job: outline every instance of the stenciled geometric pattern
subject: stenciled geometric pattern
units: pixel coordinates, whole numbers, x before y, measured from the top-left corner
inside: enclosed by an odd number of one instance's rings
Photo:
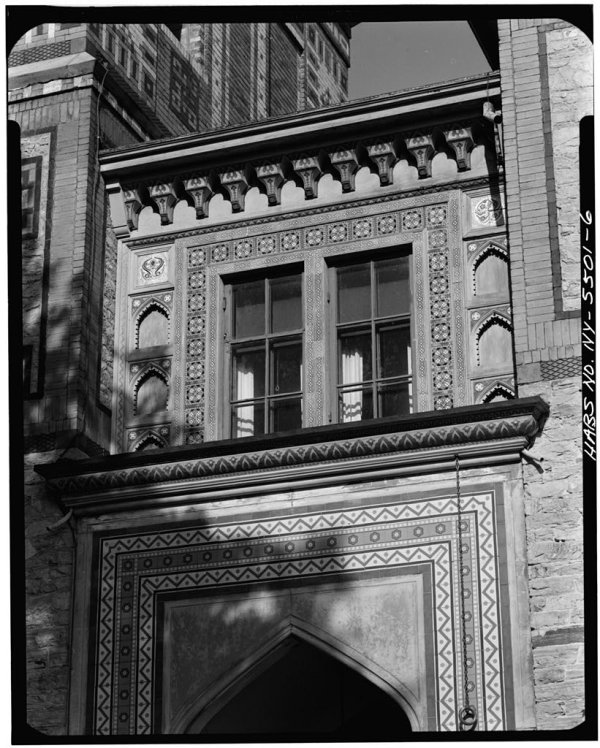
[[[451,306],[450,291],[456,267],[450,267],[450,256],[461,265],[458,219],[458,202],[455,196],[440,196],[437,203],[428,205],[414,198],[397,200],[398,209],[382,211],[377,201],[370,201],[371,209],[335,206],[336,210],[329,221],[323,220],[305,227],[302,220],[290,219],[286,229],[254,236],[246,229],[242,238],[233,230],[219,233],[218,241],[204,244],[207,270],[207,302],[210,306],[208,338],[215,339],[220,306],[213,296],[219,285],[213,274],[257,270],[277,264],[279,256],[291,257],[296,253],[299,260],[304,260],[305,272],[324,273],[324,256],[391,246],[394,239],[403,244],[412,243],[415,281],[416,394],[415,403],[420,410],[442,409],[467,402],[466,352],[462,343],[462,299]],[[309,304],[308,293],[315,288],[315,283],[307,274],[305,307],[308,315],[315,321],[315,329],[307,323],[305,333],[306,365],[303,422],[309,426],[322,425],[328,417],[323,411],[323,393],[314,391],[318,378],[323,383],[323,366],[316,373],[312,362],[327,355],[325,335],[317,339],[314,332],[326,328],[322,310],[323,300],[318,294],[312,296],[315,305]],[[226,437],[215,428],[218,401],[221,397],[218,379],[212,375],[217,371],[216,354],[212,349],[207,351],[207,376],[205,420],[207,440]],[[440,257],[432,289],[424,290],[428,283],[428,252],[420,249],[423,245]],[[312,258],[320,252],[322,268]],[[261,246],[269,246],[269,255],[265,257]],[[445,339],[442,344],[436,345],[441,334]],[[429,304],[429,291],[436,296]],[[458,375],[455,382],[453,375],[455,369]],[[430,358],[436,348],[434,361]],[[457,353],[457,342],[462,346]],[[432,313],[436,316],[429,322]]]
[[[432,605],[436,678],[429,686],[435,689],[439,731],[456,731],[457,714],[463,702],[464,678],[479,715],[478,730],[501,730],[506,728],[503,666],[501,644],[500,578],[497,550],[497,510],[494,490],[479,491],[462,496],[462,568],[458,546],[457,499],[453,496],[403,498],[403,502],[274,517],[245,519],[219,524],[102,537],[99,544],[98,627],[95,644],[94,733],[98,735],[149,735],[153,729],[153,683],[157,594],[193,593],[238,584],[251,585],[279,579],[313,581],[328,575],[416,565],[426,561],[432,563],[435,588]],[[463,669],[459,574],[463,577],[467,644],[467,672]]]
[[[430,206],[427,211],[427,221],[429,226],[435,226],[428,232],[428,247],[431,329],[433,400],[433,406],[436,411],[451,408],[454,402],[453,389],[453,346],[450,289],[448,237],[445,229],[447,213],[446,206]]]
[[[205,330],[206,300],[205,250],[199,247],[193,247],[188,250],[187,295],[187,309],[186,354],[184,434],[186,444],[198,444],[204,441],[204,399],[206,334]],[[241,246],[238,251],[244,251]]]
[[[333,441],[319,442],[257,451],[241,452],[197,459],[188,459],[183,466],[180,460],[133,467],[52,478],[51,483],[67,500],[70,494],[85,494],[92,491],[99,491],[185,479],[204,478],[235,473],[243,473],[312,464],[316,469],[320,464],[337,460],[360,460],[375,456],[443,446],[512,438],[520,436],[530,438],[539,432],[538,420],[543,412],[525,414],[517,410],[512,414],[506,413],[504,417],[467,423],[449,424],[445,426]]]

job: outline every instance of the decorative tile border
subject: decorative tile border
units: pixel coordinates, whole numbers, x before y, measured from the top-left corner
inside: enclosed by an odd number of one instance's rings
[[[207,339],[218,340],[218,275],[268,267],[293,259],[304,261],[306,273],[310,270],[318,276],[324,273],[324,263],[339,254],[395,246],[412,245],[415,298],[414,316],[416,352],[415,391],[418,410],[443,409],[469,402],[470,394],[467,385],[467,357],[462,342],[463,314],[461,305],[451,303],[451,269],[460,274],[461,285],[464,273],[459,232],[459,193],[395,200],[381,213],[381,203],[376,201],[365,205],[352,205],[340,210],[328,221],[317,215],[313,216],[309,226],[299,219],[285,220],[285,229],[255,236],[233,230],[219,233],[219,241],[204,245],[208,292],[210,307],[207,314]],[[315,426],[326,422],[324,390],[328,388],[323,373],[326,354],[323,281],[313,283],[307,278],[306,291],[312,293],[305,305],[308,317],[305,333],[306,360],[304,410],[304,426]],[[214,345],[208,349],[204,415],[205,441],[223,438],[217,427],[217,405],[221,400],[219,366]],[[436,268],[433,278],[425,258]],[[452,344],[457,335],[457,346]]]
[[[94,734],[147,735],[152,731],[152,677],[154,665],[155,608],[157,595],[184,590],[191,595],[233,584],[251,584],[280,579],[314,579],[331,573],[342,574],[432,562],[435,582],[434,626],[436,639],[436,696],[440,731],[455,731],[457,711],[462,702],[463,680],[459,610],[457,500],[454,496],[404,498],[401,503],[300,514],[117,536],[105,536],[99,540],[98,630],[95,651]],[[492,490],[463,496],[463,577],[466,589],[468,680],[473,703],[477,703],[479,718],[478,729],[501,730],[506,728],[499,608],[500,582],[498,564],[495,494]]]

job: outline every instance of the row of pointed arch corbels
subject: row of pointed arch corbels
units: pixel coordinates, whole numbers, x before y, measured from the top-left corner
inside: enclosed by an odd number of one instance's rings
[[[304,190],[306,199],[317,198],[319,177],[327,173],[340,182],[344,193],[354,192],[356,172],[365,165],[378,176],[382,187],[393,184],[393,167],[400,159],[406,159],[417,168],[419,179],[431,177],[433,156],[441,152],[454,159],[460,172],[468,171],[471,166],[471,153],[474,147],[482,143],[494,147],[493,132],[485,121],[471,123],[456,123],[446,127],[436,127],[427,132],[422,131],[322,149],[314,152],[274,158],[268,161],[230,165],[223,169],[213,168],[203,173],[194,173],[145,184],[129,185],[122,189],[129,229],[137,229],[139,212],[146,206],[152,206],[160,215],[163,226],[172,223],[174,206],[183,199],[196,211],[198,220],[207,217],[209,200],[217,193],[230,201],[234,213],[244,212],[246,192],[255,185],[267,197],[269,206],[279,206],[283,184],[291,180]]]

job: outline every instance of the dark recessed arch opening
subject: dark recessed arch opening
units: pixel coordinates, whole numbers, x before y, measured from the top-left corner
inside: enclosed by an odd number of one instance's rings
[[[279,656],[253,679],[238,690],[207,720],[201,713],[187,729],[188,734],[237,738],[247,737],[257,741],[279,739],[283,740],[394,741],[405,739],[411,732],[410,722],[402,707],[389,695],[357,671],[313,645],[291,635],[279,648]]]

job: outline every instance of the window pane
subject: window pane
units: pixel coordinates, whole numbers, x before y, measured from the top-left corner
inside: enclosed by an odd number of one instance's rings
[[[377,316],[388,316],[410,312],[410,300],[409,277],[408,257],[402,257],[391,260],[381,261],[375,265],[377,304]]]
[[[340,364],[340,383],[345,384],[366,381],[372,379],[371,332],[359,332],[357,333],[345,333],[340,336],[341,359]]]
[[[370,389],[352,389],[341,391],[339,395],[339,420],[342,422],[350,422],[373,418],[373,405],[372,390]]]
[[[345,322],[371,318],[370,273],[369,263],[345,268],[339,268],[337,276],[338,282],[338,314],[339,322]]]
[[[273,373],[271,386],[274,394],[297,391],[301,390],[302,354],[302,347],[300,343],[274,345],[272,351]]]
[[[408,325],[396,325],[392,327],[388,326],[379,330],[379,376],[383,378],[388,377],[406,375],[411,373],[410,348],[410,329]]]
[[[264,403],[260,402],[252,404],[239,406],[232,408],[232,427],[231,431],[233,438],[238,438],[264,434]]]
[[[270,280],[271,298],[271,332],[276,333],[302,329],[302,298],[301,275],[287,277]]]
[[[263,396],[265,393],[265,354],[264,349],[255,350],[238,350],[234,351],[233,360],[232,400],[248,400]]]
[[[301,398],[289,399],[271,401],[271,430],[275,432],[302,428]]]
[[[412,411],[412,384],[407,382],[390,385],[386,385],[378,388],[380,412],[380,417],[391,416],[398,416],[408,414]]]
[[[265,334],[265,316],[264,283],[262,280],[254,282],[239,284],[233,287],[233,334],[235,338],[241,338],[261,335]]]

